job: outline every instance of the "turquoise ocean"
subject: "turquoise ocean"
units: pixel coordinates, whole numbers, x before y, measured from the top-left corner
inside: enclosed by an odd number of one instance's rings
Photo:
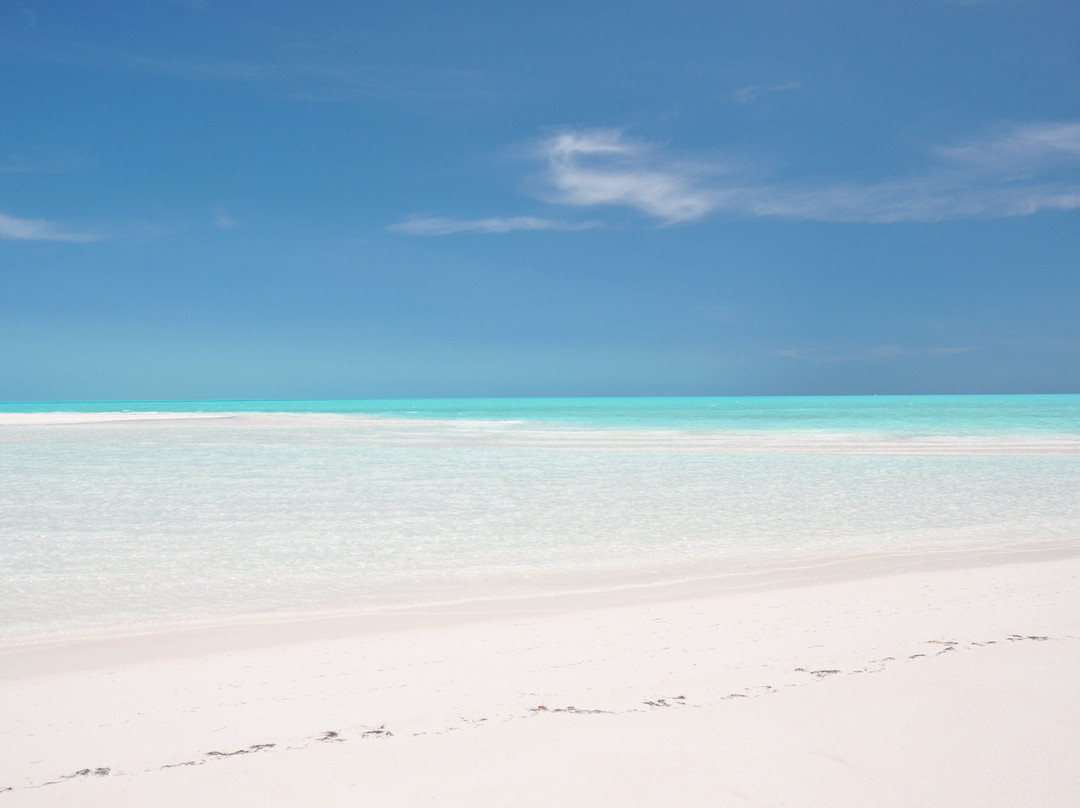
[[[718,398],[439,399],[346,401],[0,402],[0,643],[244,618],[366,611],[520,594],[566,592],[707,576],[851,556],[1080,544],[1080,395]]]

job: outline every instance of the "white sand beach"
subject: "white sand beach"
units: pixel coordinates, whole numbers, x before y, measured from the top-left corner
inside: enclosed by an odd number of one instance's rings
[[[768,2],[296,2],[18,0],[0,5],[0,250],[0,808],[1080,808],[1080,1]]]
[[[859,560],[796,571],[550,599],[506,600],[417,612],[182,630],[160,634],[9,647],[0,656],[0,806],[534,805],[1073,806],[1080,797],[1080,694],[1080,558],[1072,549]]]

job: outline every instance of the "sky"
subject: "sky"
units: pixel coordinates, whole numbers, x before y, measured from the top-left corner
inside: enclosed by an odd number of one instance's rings
[[[755,395],[1080,392],[1080,4],[1072,0],[824,0],[561,2],[230,2],[226,0],[0,0],[0,400],[231,399],[595,395]]]

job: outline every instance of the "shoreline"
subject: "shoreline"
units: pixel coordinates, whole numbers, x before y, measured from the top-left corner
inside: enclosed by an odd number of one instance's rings
[[[86,653],[92,659],[119,652],[124,660],[138,659],[131,654],[150,652],[151,657],[196,653],[212,653],[225,648],[251,648],[343,634],[359,635],[480,623],[519,615],[544,616],[647,603],[677,601],[747,592],[775,590],[912,573],[1080,558],[1080,542],[1052,541],[1041,544],[991,545],[943,549],[818,556],[775,564],[749,564],[736,570],[690,577],[656,577],[655,569],[631,575],[624,570],[609,576],[608,583],[534,592],[497,594],[479,598],[460,598],[416,604],[395,602],[357,609],[321,609],[242,614],[230,617],[123,624],[85,628],[61,629],[28,639],[0,642],[0,667],[16,666],[20,658]]]
[[[928,776],[927,785],[945,793],[959,780],[972,788],[995,775],[985,751],[1007,747],[1013,761],[1045,766],[1009,744],[1029,728],[1066,751],[1080,742],[1080,702],[1072,687],[1080,665],[1080,557],[1073,552],[1037,558],[923,559],[924,567],[868,577],[822,575],[787,585],[684,591],[679,598],[639,596],[546,609],[534,603],[514,609],[419,616],[369,627],[302,621],[281,627],[173,633],[167,653],[147,653],[148,637],[45,649],[0,657],[0,750],[0,805],[181,805],[231,794],[229,805],[288,805],[316,793],[333,804],[377,793],[400,805],[447,804],[500,805],[520,798],[522,785],[503,782],[499,767],[472,770],[473,783],[487,783],[485,797],[437,780],[446,774],[431,760],[518,758],[507,770],[540,773],[560,764],[579,785],[593,772],[594,805],[650,805],[643,797],[627,801],[620,778],[635,782],[660,757],[676,768],[663,776],[671,789],[681,776],[730,778],[743,791],[763,786],[721,766],[697,772],[693,762],[719,748],[715,737],[737,726],[763,732],[761,743],[799,746],[791,754],[810,755],[815,744],[836,755],[869,754],[866,766],[889,766],[889,743],[924,756],[935,744],[902,722],[930,721],[970,702],[965,722],[1008,715],[946,754],[955,771]],[[1080,786],[1070,768],[1041,786],[1041,805],[1066,805]],[[593,768],[564,759],[564,749],[611,748],[621,766]],[[919,711],[899,710],[870,749],[859,717],[918,703]],[[822,736],[814,727],[823,699],[856,724]],[[558,801],[554,781],[538,784],[535,795]],[[715,804],[715,793],[682,804]],[[883,786],[866,781],[863,800]],[[284,777],[306,789],[290,792]],[[672,758],[671,743],[687,751]],[[349,772],[364,770],[359,786]]]
[[[448,446],[468,445],[474,448],[570,449],[580,451],[692,452],[748,454],[839,454],[959,456],[1080,456],[1080,433],[1075,429],[1029,428],[965,429],[857,425],[845,428],[834,425],[737,426],[732,424],[594,423],[555,419],[447,417],[356,412],[250,411],[165,411],[35,412],[0,412],[0,436],[42,430],[53,433],[98,429],[122,431],[201,429],[220,430],[312,428],[346,431],[359,445]]]

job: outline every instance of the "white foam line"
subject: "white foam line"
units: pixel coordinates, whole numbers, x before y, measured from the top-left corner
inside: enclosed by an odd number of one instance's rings
[[[180,422],[227,422],[236,428],[253,427],[346,428],[340,437],[377,445],[620,452],[702,452],[707,453],[893,455],[1080,455],[1080,436],[1075,434],[939,435],[910,435],[886,433],[746,430],[611,429],[561,424],[532,424],[520,421],[409,419],[354,413],[195,412],[121,411],[109,412],[0,413],[0,427],[21,426],[25,427]]]
[[[0,413],[0,426],[32,426],[86,424],[137,421],[184,420],[224,419],[234,417],[229,413],[171,412],[48,412],[46,413]]]

